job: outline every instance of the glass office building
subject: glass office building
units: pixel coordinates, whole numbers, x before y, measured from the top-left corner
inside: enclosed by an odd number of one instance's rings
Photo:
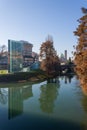
[[[23,46],[23,45],[20,41],[8,40],[8,71],[11,72],[17,72],[22,71],[22,67],[23,59],[22,52],[23,48],[22,50]]]
[[[32,50],[33,45],[30,43],[26,41],[20,40],[22,41],[8,40],[8,70],[10,73],[15,72],[21,72],[23,69],[25,63],[27,66],[28,66],[33,63]]]

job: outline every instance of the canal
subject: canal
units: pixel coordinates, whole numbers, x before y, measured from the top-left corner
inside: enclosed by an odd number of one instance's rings
[[[77,80],[76,76],[72,76],[66,77],[67,76],[63,76],[61,77],[57,77],[55,81],[55,79],[51,79],[50,81],[46,81],[34,84],[27,83],[25,84],[19,84],[21,83],[15,84],[8,84],[0,85],[0,130],[31,130],[35,129],[40,130],[51,130],[49,129],[56,130],[86,130],[87,128],[87,94],[86,90],[81,87],[79,83],[79,80]]]

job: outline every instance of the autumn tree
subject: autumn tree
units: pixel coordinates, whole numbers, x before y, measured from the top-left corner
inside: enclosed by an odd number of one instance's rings
[[[55,50],[53,44],[53,40],[51,36],[48,36],[48,37],[45,42],[42,43],[40,49],[40,53],[41,65],[41,69],[47,72],[48,75],[52,74],[59,71],[59,67],[60,63],[59,58],[56,51]]]
[[[82,13],[83,11],[84,16],[83,16],[78,20],[79,24],[77,29],[76,30],[75,32],[74,30],[74,36],[75,34],[78,38],[78,43],[75,48],[76,49],[74,53],[74,62],[76,66],[76,68],[75,69],[78,76],[80,80],[82,85],[87,87],[87,9],[83,8],[82,9]]]

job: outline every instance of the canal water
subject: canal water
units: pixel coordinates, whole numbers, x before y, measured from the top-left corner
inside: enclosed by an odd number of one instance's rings
[[[19,84],[21,83],[15,84],[9,84],[0,85],[0,130],[31,130],[35,129],[40,130],[87,130],[87,92],[80,86],[79,81],[80,80],[77,80],[76,76],[71,76],[67,77],[65,76],[61,76],[63,77],[58,77],[55,79],[51,79],[50,81],[46,81],[34,84],[27,83],[25,84]]]

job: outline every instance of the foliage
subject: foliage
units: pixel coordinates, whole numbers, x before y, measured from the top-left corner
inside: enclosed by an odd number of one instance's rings
[[[59,58],[53,46],[53,41],[51,37],[47,37],[49,38],[44,42],[41,44],[40,51],[41,66],[41,69],[45,71],[48,75],[52,74],[58,71],[59,71],[59,67],[60,63]]]
[[[78,75],[82,85],[86,85],[87,88],[87,9],[83,8],[82,7],[82,11],[84,14],[85,15],[78,20],[79,24],[77,30],[76,28],[76,32],[75,30],[74,33],[77,37],[78,35],[78,43],[76,47],[75,46],[76,52],[75,50],[74,55],[75,59],[74,57],[74,62],[76,66],[75,68],[77,75]]]

